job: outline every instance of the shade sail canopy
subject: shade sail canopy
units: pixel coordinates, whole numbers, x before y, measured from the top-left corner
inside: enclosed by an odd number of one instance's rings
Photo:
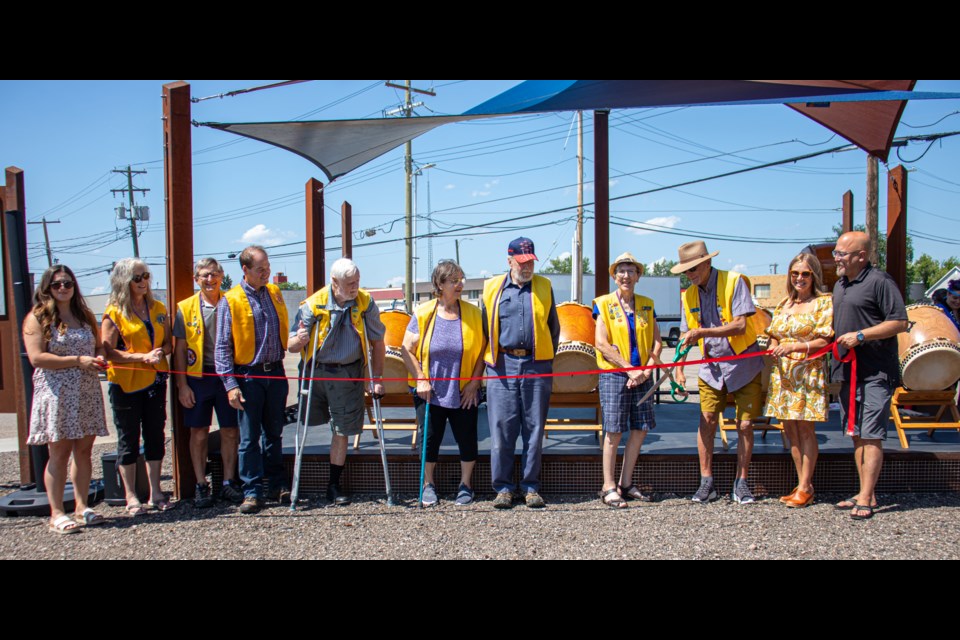
[[[960,94],[912,94],[915,80],[544,80],[525,81],[459,116],[447,116],[303,122],[223,123],[203,123],[208,126],[272,144],[298,154],[314,163],[332,180],[441,125],[453,122],[534,112],[682,106],[784,104],[828,128],[874,156],[886,162],[892,139],[907,99],[926,98],[958,98]]]

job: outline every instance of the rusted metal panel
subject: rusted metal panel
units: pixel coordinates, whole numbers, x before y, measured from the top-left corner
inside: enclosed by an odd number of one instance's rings
[[[193,249],[192,171],[191,159],[192,147],[190,85],[184,82],[174,82],[162,86],[166,232],[168,313],[175,313],[176,303],[194,294],[193,268],[194,264]],[[181,499],[193,497],[196,482],[189,450],[190,431],[184,424],[175,384],[170,384],[170,410],[174,436],[173,459],[173,474],[176,498]]]
[[[306,286],[309,295],[321,288],[325,282],[324,202],[323,185],[320,181],[311,177],[305,184],[306,196]]]

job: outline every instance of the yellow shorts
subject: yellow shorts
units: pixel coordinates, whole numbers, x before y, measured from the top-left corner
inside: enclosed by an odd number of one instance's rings
[[[736,418],[738,422],[754,419],[762,413],[763,408],[761,382],[761,374],[757,374],[755,378],[744,386],[733,393],[736,406]],[[698,379],[698,388],[702,413],[722,413],[727,404],[728,392],[725,387],[721,390],[717,390],[705,383],[702,379]]]

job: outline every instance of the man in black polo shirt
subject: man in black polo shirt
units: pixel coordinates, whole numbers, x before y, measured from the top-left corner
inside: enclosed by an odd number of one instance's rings
[[[860,482],[860,492],[855,496],[838,504],[837,508],[850,509],[854,519],[869,519],[876,505],[875,487],[882,465],[883,456],[882,443],[885,438],[891,400],[894,389],[900,384],[898,352],[896,334],[908,330],[907,315],[901,294],[894,281],[888,274],[873,267],[867,259],[868,236],[861,232],[848,232],[839,238],[833,253],[839,278],[833,292],[833,325],[841,357],[854,348],[857,356],[856,422],[854,435],[855,459]],[[842,381],[840,396],[842,428],[846,429],[850,388],[850,365],[834,361],[833,381]]]

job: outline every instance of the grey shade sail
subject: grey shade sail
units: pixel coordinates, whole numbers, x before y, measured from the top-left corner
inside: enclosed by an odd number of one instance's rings
[[[379,119],[323,121],[244,123],[229,124],[221,123],[203,123],[207,126],[268,143],[300,155],[315,164],[331,181],[407,142],[444,124],[492,117],[487,115],[443,116]]]

